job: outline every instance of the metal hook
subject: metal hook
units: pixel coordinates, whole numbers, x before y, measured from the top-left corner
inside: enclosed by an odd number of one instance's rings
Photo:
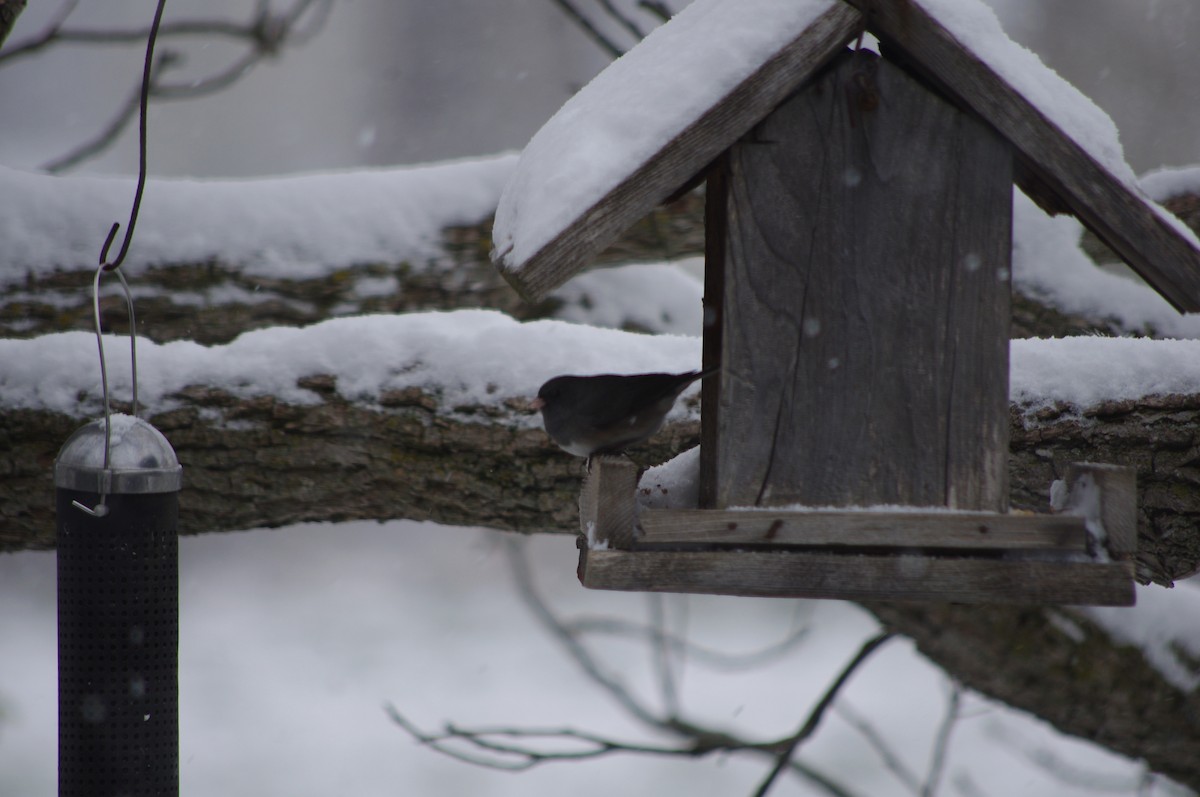
[[[105,437],[103,464],[104,471],[109,471],[110,465],[111,435],[111,410],[105,352],[103,340],[99,294],[100,278],[105,271],[110,270],[103,260],[95,272],[93,283],[93,299],[94,321],[99,354],[104,409]],[[119,269],[114,269],[124,290],[129,316],[131,359],[132,401],[132,416],[137,417],[139,409],[137,393],[136,322],[133,300],[129,286],[123,274]],[[109,513],[106,503],[108,479],[103,479],[99,502],[94,508],[90,508],[75,500],[71,501],[73,506],[94,517],[103,517]]]

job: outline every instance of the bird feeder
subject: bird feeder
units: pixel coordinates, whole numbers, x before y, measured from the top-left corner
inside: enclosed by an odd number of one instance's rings
[[[997,66],[996,40],[948,28],[933,10],[941,3],[906,0],[811,0],[780,49],[764,52],[735,86],[662,139],[534,251],[526,253],[499,228],[522,198],[507,191],[497,217],[497,262],[503,274],[524,296],[535,299],[567,279],[653,207],[700,175],[707,181],[703,366],[722,366],[702,387],[699,506],[685,509],[640,509],[636,467],[622,457],[595,457],[581,495],[581,582],[593,588],[770,596],[1120,605],[1133,603],[1132,557],[1136,547],[1136,492],[1132,469],[1100,464],[1077,464],[1067,476],[1058,514],[1011,513],[1008,496],[1012,187],[1014,182],[1049,212],[1072,212],[1179,310],[1200,311],[1200,251],[1176,223],[1088,148],[1086,132],[1050,115]],[[703,49],[706,38],[650,37],[638,47]],[[881,55],[846,48],[866,32],[879,38]],[[1062,82],[1031,58],[1034,81]],[[634,97],[639,76],[616,62]]]

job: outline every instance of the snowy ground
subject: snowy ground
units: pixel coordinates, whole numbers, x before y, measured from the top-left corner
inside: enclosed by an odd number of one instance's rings
[[[623,758],[545,766],[520,775],[455,763],[417,745],[384,715],[389,702],[427,730],[452,720],[463,725],[567,726],[662,743],[623,715],[567,658],[521,602],[515,590],[507,553],[512,534],[399,522],[299,526],[283,530],[212,535],[181,539],[181,787],[188,797],[451,795],[749,794],[765,773],[766,762],[735,756],[693,761]],[[683,705],[691,718],[763,739],[793,731],[831,678],[875,629],[874,621],[850,603],[669,597],[662,606],[670,624],[702,646],[742,654],[769,646],[804,628],[803,640],[785,655],[746,672],[724,672],[689,658],[679,681]],[[54,794],[56,777],[55,594],[54,553],[30,552],[0,556],[0,795],[42,797]],[[1141,793],[1142,767],[1056,733],[1040,722],[971,695],[963,701],[940,791],[944,795],[1092,795],[1098,791],[1166,795],[1181,793],[1162,781]],[[908,768],[923,779],[950,690],[948,681],[901,640],[892,640],[854,676],[839,705],[869,720]],[[574,539],[544,536],[518,541],[533,565],[536,585],[554,609],[569,617],[605,615],[645,623],[652,607],[648,596],[584,591],[576,582]],[[799,757],[862,795],[911,795],[841,711],[833,713]],[[607,637],[597,642],[607,667],[644,694],[652,694],[652,655],[640,645]],[[794,779],[784,779],[775,795],[822,794]],[[1069,780],[1053,777],[1032,758],[1055,759]],[[1200,587],[1186,582],[1175,591],[1200,599]]]

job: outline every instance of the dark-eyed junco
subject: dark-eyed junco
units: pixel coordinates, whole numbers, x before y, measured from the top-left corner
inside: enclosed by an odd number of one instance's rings
[[[702,371],[693,371],[679,374],[657,373],[626,375],[607,374],[592,376],[559,375],[542,385],[532,406],[541,410],[545,430],[557,445],[573,455],[585,457],[603,453],[615,453],[649,438],[659,430],[667,414],[680,394],[693,382],[716,372],[718,367]]]

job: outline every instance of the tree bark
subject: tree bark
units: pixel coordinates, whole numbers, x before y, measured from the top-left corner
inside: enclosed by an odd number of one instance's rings
[[[489,260],[492,221],[489,217],[476,224],[448,228],[443,232],[442,257],[434,263],[366,263],[343,266],[321,277],[302,279],[264,278],[244,274],[239,263],[213,262],[164,264],[137,272],[139,334],[158,342],[186,339],[209,345],[227,343],[242,332],[279,325],[307,325],[337,315],[485,307],[499,309],[523,320],[550,316],[560,304],[553,296],[535,305],[524,303],[499,275]],[[92,330],[93,314],[90,292],[92,267],[45,274],[31,272],[23,281],[0,282],[0,336],[22,338],[69,330]],[[703,193],[696,190],[646,216],[596,260],[598,265],[678,259],[704,255]],[[1128,334],[1107,319],[1091,319],[1067,314],[1017,290],[1013,294],[1012,337],[1057,337],[1088,334]],[[128,325],[124,300],[116,295],[101,299],[105,327],[124,332]],[[396,288],[385,293],[364,295],[355,290],[361,279],[395,279]]]
[[[575,532],[580,462],[558,450],[529,416],[529,407],[514,399],[509,407],[442,407],[434,394],[409,389],[384,396],[378,408],[348,402],[335,393],[333,377],[319,375],[302,379],[303,386],[321,392],[325,402],[310,406],[289,405],[269,396],[243,399],[213,387],[195,386],[176,397],[183,406],[147,418],[170,439],[185,469],[185,488],[181,497],[181,534],[281,526],[303,521],[404,518],[532,532]],[[1049,484],[1064,475],[1070,462],[1093,461],[1134,466],[1137,470],[1139,506],[1138,579],[1144,583],[1170,584],[1200,569],[1200,394],[1108,403],[1077,413],[1072,407],[1028,417],[1012,408],[1010,474],[1014,509],[1047,512]],[[0,551],[54,547],[52,463],[59,446],[89,418],[29,409],[0,414],[0,520]],[[651,443],[632,451],[635,461],[653,465],[698,442],[698,422],[669,424]]]

